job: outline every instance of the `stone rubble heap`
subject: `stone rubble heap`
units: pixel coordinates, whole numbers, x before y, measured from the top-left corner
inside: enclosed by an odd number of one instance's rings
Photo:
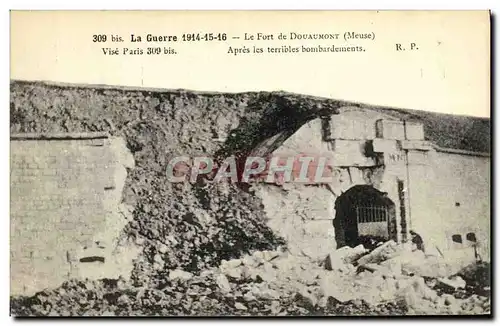
[[[489,296],[466,293],[467,284],[460,276],[454,275],[440,278],[424,277],[407,270],[420,255],[390,241],[369,253],[361,246],[354,248],[345,247],[332,252],[322,264],[314,264],[307,258],[292,255],[282,248],[272,251],[256,251],[236,259],[223,260],[218,267],[208,268],[197,274],[180,269],[170,270],[161,284],[156,288],[134,286],[122,280],[80,281],[65,282],[59,289],[41,292],[23,302],[17,302],[18,308],[17,314],[42,315],[110,315],[114,316],[147,315],[163,316],[168,315],[255,315],[278,316],[301,315],[351,315],[454,314],[486,314],[491,311]]]

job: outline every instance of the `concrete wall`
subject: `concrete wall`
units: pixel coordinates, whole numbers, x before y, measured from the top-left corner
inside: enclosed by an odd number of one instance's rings
[[[467,232],[474,232],[481,245],[482,254],[484,259],[489,259],[490,225],[490,157],[437,152],[429,152],[427,165],[411,165],[410,175],[411,219],[412,227],[423,236],[425,240],[434,243],[444,250],[451,250],[462,247],[454,244],[451,238],[453,234],[462,234],[463,244],[467,245],[465,238]]]
[[[70,139],[59,138],[53,139],[44,139],[32,135],[26,139],[23,135],[11,139],[11,290],[11,294],[29,294],[51,287],[55,287],[71,277],[91,277],[97,268],[103,276],[113,274],[111,251],[116,249],[118,236],[126,222],[124,215],[126,211],[121,205],[121,193],[126,175],[125,166],[133,167],[133,158],[128,155],[122,139],[94,138],[92,134]],[[102,256],[108,260],[104,262],[80,263],[80,258]]]
[[[489,190],[490,186],[488,157],[452,154],[435,151],[433,145],[424,140],[424,131],[421,124],[401,121],[378,112],[348,107],[340,109],[340,114],[331,116],[327,125],[318,118],[307,123],[288,139],[273,154],[282,157],[304,153],[331,157],[331,170],[334,177],[332,183],[320,185],[286,184],[282,186],[263,184],[256,187],[258,195],[262,198],[269,220],[269,226],[288,241],[290,250],[320,259],[337,246],[333,224],[335,213],[335,199],[355,185],[370,185],[386,194],[395,206],[398,241],[404,241],[410,228],[420,233],[428,243],[436,244],[442,250],[451,250],[451,235],[461,233],[465,241],[466,232],[475,232],[477,237],[483,240],[483,257],[489,256]]]
[[[265,210],[269,219],[268,225],[278,234],[284,237],[288,243],[289,250],[295,254],[302,254],[317,259],[322,259],[336,247],[335,234],[333,223],[335,216],[335,200],[343,193],[355,185],[371,185],[377,188],[383,188],[383,168],[379,167],[374,157],[366,157],[364,145],[368,139],[333,139],[324,142],[324,129],[323,122],[319,118],[308,122],[282,144],[273,154],[280,157],[285,157],[289,155],[308,154],[331,157],[331,170],[333,177],[333,183],[311,185],[296,183],[281,186],[270,184],[260,184],[255,187],[257,195],[262,198]],[[347,110],[345,118],[331,122],[331,130],[345,130],[349,128],[357,128],[356,125],[344,125],[355,118],[361,121],[365,116],[355,111]],[[375,132],[375,122],[380,116],[374,115],[371,120],[374,136]]]

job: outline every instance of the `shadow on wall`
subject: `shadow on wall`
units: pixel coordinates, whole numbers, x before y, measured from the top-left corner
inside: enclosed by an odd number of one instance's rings
[[[239,180],[244,170],[247,157],[252,156],[266,157],[277,149],[304,124],[317,117],[336,113],[340,103],[330,101],[321,103],[316,100],[294,96],[293,97],[277,93],[271,93],[264,99],[253,100],[248,103],[249,114],[241,119],[237,128],[229,131],[228,136],[221,148],[215,154],[215,159],[220,162],[233,155],[236,159]],[[245,191],[249,191],[248,184],[238,183],[238,187]]]
[[[242,118],[238,127],[230,131],[229,135],[222,147],[216,154],[217,158],[222,159],[229,156],[234,155],[238,157],[244,157],[257,149],[265,150],[262,155],[269,154],[280,146],[280,144],[293,134],[304,124],[310,120],[322,115],[331,114],[336,112],[338,105],[330,103],[318,103],[317,99],[314,102],[307,98],[291,97],[281,94],[273,93],[267,95],[267,99],[259,98],[258,100],[249,102],[248,107],[250,112],[257,112],[254,114],[251,113],[247,116]],[[265,148],[261,148],[266,140],[279,134],[283,134]]]

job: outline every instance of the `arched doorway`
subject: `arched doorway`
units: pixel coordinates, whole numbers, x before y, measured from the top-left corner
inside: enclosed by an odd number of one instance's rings
[[[335,203],[336,215],[334,221],[337,248],[345,246],[353,247],[362,243],[367,248],[373,248],[379,241],[386,241],[390,239],[397,240],[396,219],[395,204],[387,197],[386,193],[381,192],[371,186],[365,185],[358,185],[351,188],[346,192],[337,198]]]

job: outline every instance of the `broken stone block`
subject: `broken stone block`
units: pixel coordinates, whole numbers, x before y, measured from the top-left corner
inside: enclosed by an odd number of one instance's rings
[[[368,252],[362,244],[353,248],[345,246],[330,253],[325,259],[324,263],[327,270],[333,270],[337,268],[341,268],[342,265],[346,264],[350,264]]]
[[[432,302],[436,302],[438,296],[436,292],[433,290],[427,287],[424,289],[423,298],[425,299]]]
[[[442,278],[438,279],[438,284],[436,285],[448,291],[456,291],[457,289],[461,289],[465,288],[466,284],[466,282],[459,276],[454,276],[456,277],[448,278]]]
[[[231,291],[231,287],[229,282],[227,278],[224,274],[219,274],[216,278],[216,283],[218,286],[223,292],[227,292],[227,293]]]
[[[348,251],[346,255],[345,255],[343,259],[344,259],[345,263],[350,264],[351,264],[367,253],[369,252],[369,250],[364,248],[365,247],[361,244],[357,246]]]
[[[193,274],[182,270],[181,269],[177,269],[172,271],[169,273],[169,278],[173,280],[174,279],[181,279],[186,281],[191,279],[193,276]]]
[[[229,269],[235,268],[242,265],[241,259],[232,259],[230,260],[223,260],[221,263],[221,267]]]
[[[317,302],[317,298],[311,293],[304,288],[298,293],[297,293],[295,298],[298,302],[298,304],[304,307],[309,309],[313,309],[316,306]]]
[[[154,262],[155,262],[161,265],[165,263],[164,262],[162,256],[160,254],[156,254],[154,257]]]
[[[263,251],[263,256],[264,260],[269,262],[270,261],[278,257],[279,255],[279,253],[275,251]]]
[[[275,300],[271,302],[270,307],[271,313],[276,315],[276,314],[280,313],[281,309],[279,301]]]
[[[251,269],[247,266],[243,265],[245,266],[240,266],[239,268],[241,271],[241,277],[242,279],[246,279],[251,278],[252,274]]]
[[[358,265],[365,265],[369,263],[379,263],[388,259],[398,256],[402,252],[401,247],[399,247],[395,241],[391,240],[376,248],[370,253],[361,257],[357,261]]]
[[[269,286],[265,285],[260,285],[262,286],[256,286],[252,288],[251,292],[256,298],[268,300],[274,300],[279,299],[280,295],[277,291],[270,289]]]
[[[325,259],[324,263],[325,269],[331,271],[339,269],[344,264],[342,260],[337,257],[333,256],[330,253]]]
[[[253,257],[249,255],[245,255],[242,259],[242,264],[249,267],[253,267],[257,266],[258,263],[257,262]]]
[[[239,310],[248,310],[246,306],[241,303],[237,302],[234,305],[235,308]]]
[[[238,280],[242,278],[242,269],[239,267],[235,267],[237,268],[227,268],[223,270],[223,271],[225,275],[235,279]]]
[[[401,260],[396,257],[397,258],[389,259],[380,263],[380,267],[381,266],[385,267],[388,272],[390,272],[390,274],[397,276],[397,275],[401,275],[402,269],[402,265]]]
[[[260,270],[259,269],[258,274],[262,280],[269,282],[271,282],[275,280],[277,276],[277,271],[278,270],[274,269],[273,265],[267,262],[262,266],[262,270]]]
[[[444,304],[447,306],[457,305],[457,300],[453,295],[449,294],[445,294],[442,296],[444,299]]]
[[[259,261],[263,261],[264,259],[264,255],[262,251],[257,251],[252,254],[252,255],[255,259]]]
[[[344,303],[351,300],[355,299],[355,296],[347,289],[347,285],[341,284],[336,284],[334,280],[329,279],[331,278],[326,277],[321,280],[320,283],[321,290],[325,297],[331,297],[340,303]]]
[[[408,307],[410,307],[417,310],[422,300],[422,298],[418,295],[413,286],[408,286],[402,293],[402,297]]]
[[[168,247],[164,244],[163,243],[158,247],[158,251],[163,254],[167,253],[168,249]]]
[[[371,263],[367,263],[369,264],[366,264],[359,266],[357,270],[358,272],[359,273],[365,271],[371,272],[372,273],[384,267],[381,266],[376,264]]]
[[[251,301],[255,301],[256,299],[256,298],[253,293],[249,291],[250,292],[248,292],[243,295],[243,299],[248,302]]]

